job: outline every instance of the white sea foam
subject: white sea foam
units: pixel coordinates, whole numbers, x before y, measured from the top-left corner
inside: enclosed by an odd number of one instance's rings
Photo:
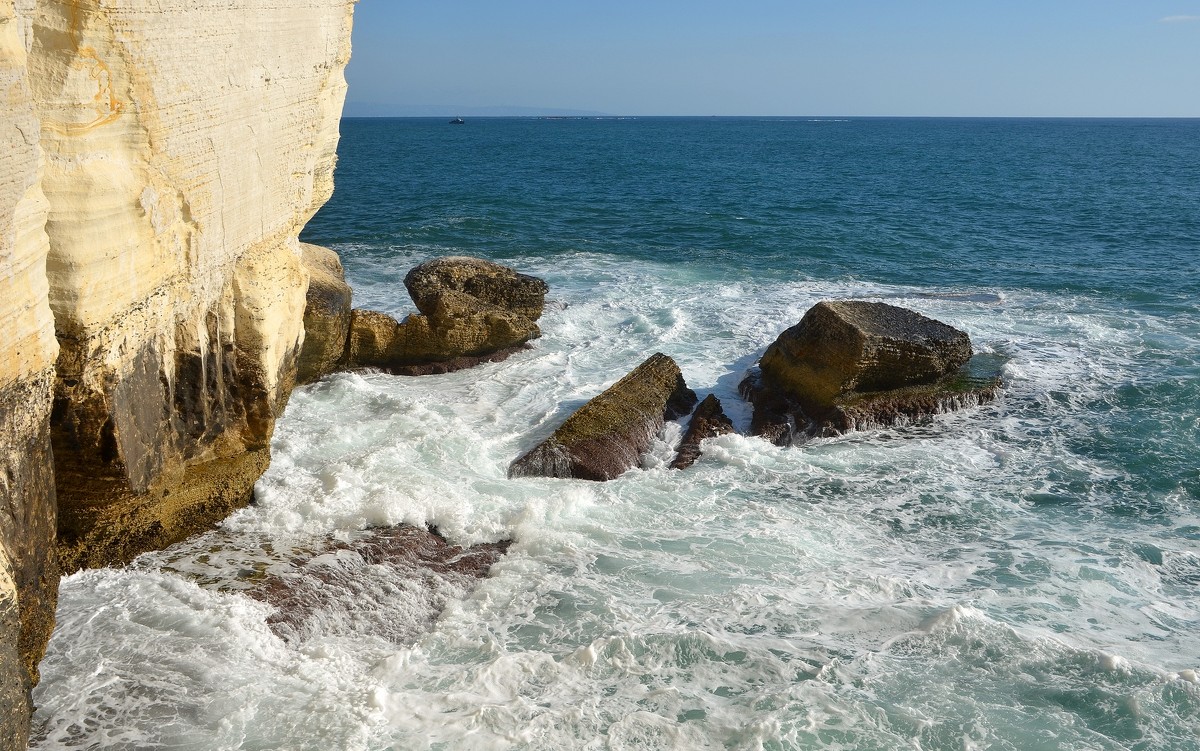
[[[1120,500],[1126,469],[1075,447],[1079,437],[1105,431],[1107,415],[1092,408],[1125,384],[1150,377],[1136,362],[1145,337],[1164,336],[1160,321],[1132,317],[1089,300],[1014,290],[926,290],[847,281],[764,282],[708,278],[698,268],[638,265],[580,252],[565,260],[514,259],[520,268],[549,278],[554,299],[535,348],[470,371],[420,378],[343,373],[296,392],[277,430],[272,466],[257,488],[257,504],[235,514],[216,532],[120,570],[79,574],[64,581],[58,629],[37,695],[42,748],[832,748],[1023,749],[1054,741],[1061,748],[1188,748],[1176,739],[1196,736],[1199,609],[1180,593],[1197,570],[1196,553],[1155,529],[1107,520],[1097,509]],[[699,462],[686,473],[664,468],[681,428],[669,426],[638,469],[610,483],[506,478],[506,465],[592,396],[656,350],[676,357],[693,389],[716,393],[739,424],[749,423],[735,387],[761,350],[817,300],[831,297],[881,299],[911,307],[970,331],[977,350],[1002,358],[1007,389],[998,403],[909,428],[846,435],[787,450],[735,434],[709,441]],[[472,591],[434,583],[434,600],[419,600],[385,576],[299,641],[285,642],[264,625],[270,609],[237,591],[240,569],[270,570],[291,547],[334,533],[399,522],[435,525],[455,543],[517,541],[488,577]],[[394,275],[359,288],[372,303],[407,298]],[[414,624],[412,639],[372,638],[369,625],[384,617]],[[1160,500],[1196,527],[1185,493]],[[430,627],[432,601],[445,610]]]

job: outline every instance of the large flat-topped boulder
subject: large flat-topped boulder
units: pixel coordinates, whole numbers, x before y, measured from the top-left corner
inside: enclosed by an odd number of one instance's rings
[[[756,405],[751,431],[782,445],[793,441],[797,435],[837,432],[913,421],[931,415],[993,399],[999,379],[974,377],[962,370],[973,354],[968,334],[914,311],[883,303],[860,301],[824,301],[811,308],[797,325],[783,332],[764,354],[757,371],[742,383],[742,393]]]
[[[656,353],[615,384],[587,403],[570,417],[547,439],[512,464],[508,473],[510,477],[539,476],[603,481],[612,479],[639,465],[641,457],[666,421],[687,414],[697,400],[695,393],[688,388],[676,363],[663,353]]]
[[[764,382],[805,404],[829,406],[839,395],[851,392],[875,392],[932,382],[955,371],[970,359],[972,352],[970,338],[966,333],[914,311],[883,303],[860,301],[825,301],[813,306],[797,325],[783,332],[767,350],[760,363]]]
[[[450,257],[426,262],[409,271],[405,282],[419,311],[400,322],[384,313],[356,309],[352,314],[345,360],[347,368],[376,368],[397,374],[416,375],[454,370],[505,357],[541,335],[536,320],[542,313],[547,285],[541,280],[478,258]]]

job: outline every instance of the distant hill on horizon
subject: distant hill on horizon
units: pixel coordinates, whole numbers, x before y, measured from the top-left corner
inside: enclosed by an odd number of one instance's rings
[[[610,116],[606,112],[546,107],[494,106],[479,107],[448,105],[406,105],[347,101],[343,111],[343,117],[536,117],[540,116],[559,117],[575,117]]]

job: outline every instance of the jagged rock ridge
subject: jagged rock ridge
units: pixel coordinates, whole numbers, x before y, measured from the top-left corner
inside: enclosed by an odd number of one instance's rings
[[[693,412],[687,429],[682,438],[675,457],[669,466],[674,469],[686,469],[696,462],[702,454],[701,444],[706,439],[737,432],[731,420],[725,415],[720,401],[714,394],[710,394],[698,404]]]

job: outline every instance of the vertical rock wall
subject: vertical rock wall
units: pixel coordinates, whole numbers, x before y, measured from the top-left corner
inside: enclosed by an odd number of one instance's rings
[[[0,415],[0,501],[0,741],[25,736],[28,694],[52,621],[57,574],[53,544],[56,507],[61,569],[122,562],[207,526],[250,499],[253,483],[265,468],[272,426],[294,383],[309,274],[300,257],[299,231],[330,195],[354,0],[0,0]]]
[[[331,193],[338,122],[344,95],[352,3],[347,0],[165,0],[160,3],[38,0],[29,66],[45,161],[43,188],[49,201],[47,275],[59,344],[53,432],[63,569],[125,561],[142,550],[169,544],[248,501],[251,483],[263,469],[273,421],[291,389],[301,336],[307,274],[301,263],[297,233]]]
[[[0,197],[0,749],[23,748],[29,725],[28,692],[36,680],[37,667],[52,629],[58,574],[54,564],[55,496],[50,450],[49,420],[54,379],[54,363],[58,350],[48,298],[46,265],[49,243],[44,229],[49,206],[41,187],[42,165],[38,146],[39,130],[27,68],[33,33],[30,15],[34,0],[0,0]]]

